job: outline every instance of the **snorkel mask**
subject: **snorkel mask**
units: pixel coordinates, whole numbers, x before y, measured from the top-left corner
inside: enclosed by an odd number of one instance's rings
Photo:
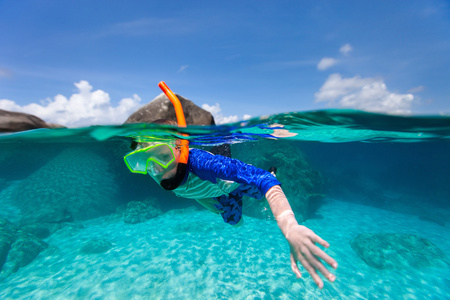
[[[145,174],[148,173],[151,175],[156,176],[164,170],[168,168],[176,159],[174,151],[174,146],[166,143],[147,143],[151,145],[141,148],[137,149],[127,154],[124,158],[124,160],[129,170],[133,173]]]
[[[183,181],[187,172],[187,166],[189,154],[189,142],[186,140],[180,140],[180,143],[176,145],[171,143],[149,143],[144,147],[128,153],[124,158],[125,163],[132,173],[148,174],[153,178],[166,190],[175,190]],[[172,103],[175,109],[177,121],[179,127],[186,127],[186,123],[184,113],[180,102],[176,95],[169,89],[165,83],[161,81],[159,86],[163,91]],[[163,179],[162,175],[176,167],[176,174],[167,179]],[[176,160],[175,149],[180,149],[180,154],[178,162]]]

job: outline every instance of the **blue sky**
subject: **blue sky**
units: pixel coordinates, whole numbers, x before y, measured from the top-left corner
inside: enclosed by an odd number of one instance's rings
[[[225,1],[28,1],[0,0],[0,108],[34,113],[48,121],[63,123],[70,126],[80,126],[123,122],[127,114],[159,95],[158,81],[164,80],[172,90],[211,110],[223,122],[275,113],[332,108],[352,108],[388,113],[437,115],[450,113],[450,1]]]

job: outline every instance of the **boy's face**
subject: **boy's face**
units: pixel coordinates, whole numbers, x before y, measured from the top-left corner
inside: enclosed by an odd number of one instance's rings
[[[176,143],[164,144],[168,146],[163,147],[170,147],[172,151],[165,151],[171,153],[171,160],[174,155],[174,161],[172,162],[165,168],[158,164],[150,163],[147,172],[154,180],[160,184],[162,180],[172,179],[176,174],[181,152],[178,141],[174,142]],[[145,148],[151,145],[151,143],[139,143],[137,148]],[[163,153],[159,155],[161,156],[168,155]]]

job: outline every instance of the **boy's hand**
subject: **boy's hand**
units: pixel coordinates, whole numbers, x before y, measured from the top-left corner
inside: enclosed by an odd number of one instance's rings
[[[323,274],[328,280],[332,282],[336,279],[334,275],[330,273],[322,263],[321,259],[336,269],[337,265],[336,261],[329,256],[315,244],[317,243],[328,249],[329,244],[318,236],[311,230],[304,226],[299,225],[295,219],[294,214],[284,193],[278,184],[267,191],[266,197],[272,211],[283,234],[289,243],[290,247],[290,253],[291,267],[298,279],[302,276],[296,262],[300,262],[310,274],[319,288],[323,288],[323,283],[317,271]]]
[[[292,271],[296,274],[297,278],[301,278],[301,273],[297,265],[299,261],[310,274],[318,287],[322,289],[324,284],[317,272],[318,271],[324,275],[331,283],[337,278],[332,274],[330,273],[320,260],[320,258],[335,269],[337,268],[337,264],[335,260],[328,255],[315,244],[317,243],[328,249],[329,244],[318,236],[311,230],[304,226],[298,225],[294,218],[295,222],[291,223],[285,232],[286,239],[288,240],[290,247],[290,258]]]

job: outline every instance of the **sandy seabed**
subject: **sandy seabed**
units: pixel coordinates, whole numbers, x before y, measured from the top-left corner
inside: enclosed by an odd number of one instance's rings
[[[332,245],[326,252],[338,261],[340,267],[335,272],[337,279],[335,283],[326,282],[323,290],[318,289],[309,275],[301,268],[304,278],[296,279],[290,268],[288,244],[274,222],[245,217],[245,225],[237,229],[223,223],[221,217],[208,212],[192,209],[171,211],[157,218],[138,224],[126,224],[122,220],[105,217],[64,227],[45,240],[51,245],[32,262],[0,284],[0,299],[7,299],[338,299],[450,299],[450,265],[421,269],[384,270],[372,268],[359,258],[348,243],[359,233],[411,233],[427,238],[445,252],[450,254],[450,227],[447,222],[444,226],[421,220],[417,216],[397,213],[362,205],[331,199],[327,199],[317,213],[317,218],[309,220],[303,224],[313,230]],[[114,245],[109,251],[99,254],[82,254],[79,249],[88,241],[94,239],[106,239]]]

